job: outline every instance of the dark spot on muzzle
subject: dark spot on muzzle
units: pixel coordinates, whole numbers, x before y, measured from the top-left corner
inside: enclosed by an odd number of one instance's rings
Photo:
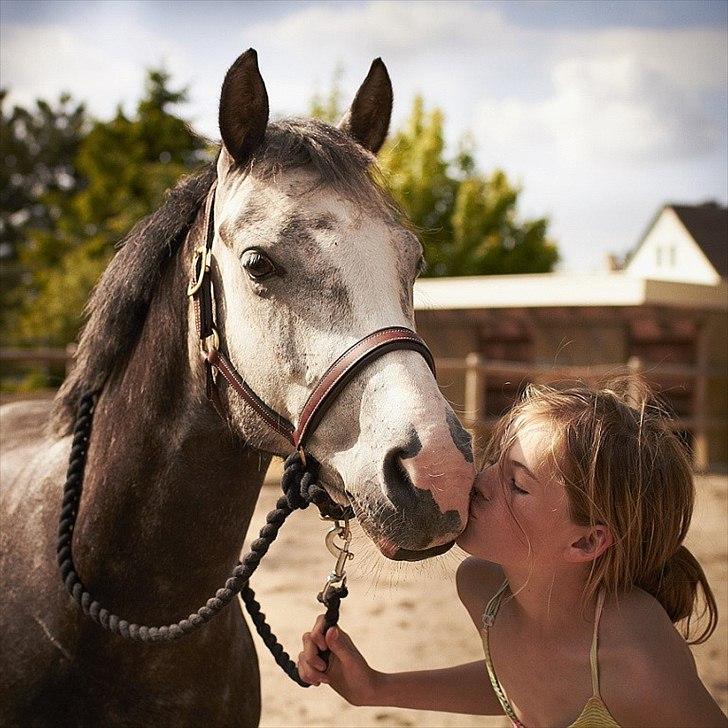
[[[395,543],[403,546],[399,553],[406,554],[423,551],[421,556],[416,558],[425,558],[435,553],[429,553],[428,545],[447,534],[458,534],[462,529],[461,518],[457,510],[452,510],[442,513],[430,490],[418,488],[412,481],[409,474],[403,465],[403,461],[415,457],[422,449],[422,443],[414,428],[410,428],[406,444],[391,448],[384,459],[382,473],[384,490],[398,518],[383,518],[383,522],[390,524],[383,535]],[[414,560],[413,555],[404,555],[400,558]]]
[[[452,410],[448,408],[446,414],[446,418],[452,439],[456,447],[462,454],[467,463],[473,463],[474,460],[472,448],[472,440],[471,436],[463,427]]]

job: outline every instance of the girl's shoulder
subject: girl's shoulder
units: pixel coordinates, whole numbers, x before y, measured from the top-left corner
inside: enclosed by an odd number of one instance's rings
[[[456,574],[456,581],[459,598],[469,613],[476,627],[480,628],[482,621],[482,614],[487,603],[504,582],[505,578],[502,568],[497,564],[470,556],[459,564]]]
[[[600,622],[600,633],[608,635],[607,640],[623,654],[635,656],[653,654],[656,649],[665,649],[678,650],[689,655],[689,650],[683,637],[679,634],[665,610],[656,598],[636,586],[624,594],[607,598]]]
[[[607,599],[599,625],[599,665],[602,695],[613,714],[623,724],[643,724],[649,715],[654,725],[683,725],[688,712],[694,717],[711,714],[713,702],[700,681],[693,656],[687,643],[675,627],[661,604],[651,595],[637,587],[625,594]],[[635,700],[634,689],[639,686],[639,701]],[[696,719],[695,725],[703,725],[701,721]]]

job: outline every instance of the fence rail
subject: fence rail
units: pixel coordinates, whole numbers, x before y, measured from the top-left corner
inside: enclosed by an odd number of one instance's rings
[[[436,365],[441,383],[449,375],[455,374],[464,378],[464,407],[460,415],[465,424],[482,443],[498,418],[487,416],[486,399],[488,395],[487,383],[495,379],[502,384],[504,379],[518,385],[522,383],[556,383],[568,381],[582,381],[588,384],[595,384],[609,377],[629,375],[659,382],[677,380],[691,384],[692,399],[690,415],[672,419],[674,429],[692,432],[694,461],[696,468],[703,470],[708,467],[708,436],[711,431],[728,427],[728,418],[711,416],[708,411],[707,384],[709,378],[728,378],[725,370],[707,367],[703,356],[696,366],[646,363],[634,356],[624,363],[564,366],[549,366],[511,361],[489,360],[476,353],[472,353],[463,358],[436,358]],[[40,348],[34,349],[0,348],[0,363],[55,365],[63,363],[67,373],[72,364],[76,349],[75,344],[64,348]],[[38,392],[2,393],[2,401],[25,397],[52,396],[52,389]]]
[[[24,363],[49,365],[63,363],[67,373],[72,363],[76,350],[76,344],[70,344],[65,348],[57,348],[45,347],[29,349],[19,348],[0,348],[0,363],[5,363],[20,364]]]
[[[523,383],[559,383],[581,381],[592,386],[612,377],[628,376],[659,384],[677,381],[690,385],[691,399],[689,416],[677,416],[670,421],[674,431],[690,432],[693,440],[693,465],[701,471],[709,469],[709,437],[712,431],[728,429],[728,416],[710,416],[707,398],[708,380],[712,378],[728,380],[728,373],[723,369],[707,366],[706,357],[699,356],[697,365],[654,364],[632,356],[626,363],[562,366],[547,366],[522,362],[488,360],[475,352],[462,359],[440,357],[436,362],[441,384],[445,373],[457,373],[462,375],[464,383],[464,407],[461,417],[464,423],[482,443],[499,418],[487,416],[488,381],[494,379],[502,384],[504,380],[519,385]]]

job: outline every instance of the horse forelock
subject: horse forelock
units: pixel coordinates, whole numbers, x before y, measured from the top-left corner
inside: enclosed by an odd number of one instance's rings
[[[270,123],[267,127],[264,144],[254,152],[249,162],[241,172],[260,179],[271,179],[292,168],[306,168],[312,171],[320,184],[333,190],[360,207],[372,209],[398,219],[404,217],[383,184],[375,157],[344,131],[316,119],[298,118],[289,118]]]

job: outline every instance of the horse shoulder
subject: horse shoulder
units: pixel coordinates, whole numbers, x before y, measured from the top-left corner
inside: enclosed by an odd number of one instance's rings
[[[30,401],[13,403],[0,407],[0,506],[6,525],[14,522],[18,510],[26,510],[45,498],[45,492],[50,487],[49,478],[55,483],[59,474],[61,485],[64,464],[68,455],[65,438],[59,439],[49,433],[51,401]]]
[[[71,610],[64,599],[64,590],[55,561],[55,540],[70,438],[60,439],[49,434],[50,402],[16,402],[0,408],[2,451],[0,466],[0,580],[5,585],[0,594],[0,632],[2,639],[0,666],[0,724],[20,724],[25,711],[37,701],[53,702],[47,692],[49,685],[73,666],[74,641],[69,634]]]

